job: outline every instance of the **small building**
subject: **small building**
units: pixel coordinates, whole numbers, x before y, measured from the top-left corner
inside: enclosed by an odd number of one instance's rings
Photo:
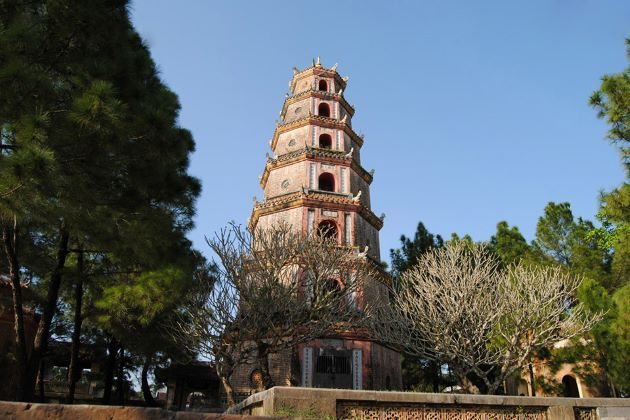
[[[169,409],[178,410],[213,412],[222,412],[226,402],[221,400],[220,393],[221,382],[212,363],[197,361],[187,364],[174,364],[166,368],[159,368],[155,370],[156,381],[166,385],[166,392],[158,395],[158,400],[165,400],[165,407]]]

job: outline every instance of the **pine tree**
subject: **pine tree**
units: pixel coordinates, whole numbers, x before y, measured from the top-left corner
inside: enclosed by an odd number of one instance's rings
[[[3,93],[0,108],[2,147],[0,174],[0,213],[3,217],[3,239],[16,290],[20,289],[16,272],[29,271],[47,291],[27,371],[20,360],[21,383],[18,398],[24,400],[33,399],[34,384],[41,358],[45,355],[60,291],[74,254],[90,250],[106,255],[119,269],[140,272],[162,270],[173,261],[163,254],[172,252],[173,246],[190,247],[183,235],[192,227],[195,199],[201,190],[198,181],[187,174],[188,156],[195,148],[190,133],[176,125],[179,106],[176,96],[160,81],[148,51],[130,24],[126,0],[52,1],[13,1],[4,1],[0,6],[0,88]],[[37,247],[40,254],[50,256],[51,265],[44,267],[37,262],[20,258],[19,249]],[[16,232],[37,240],[18,248]],[[190,272],[190,264],[184,261],[179,269]],[[19,297],[15,297],[16,314],[21,313]],[[81,305],[76,305],[76,320],[80,320]]]

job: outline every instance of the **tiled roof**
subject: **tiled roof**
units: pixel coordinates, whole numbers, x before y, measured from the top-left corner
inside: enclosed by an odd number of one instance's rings
[[[255,227],[260,216],[291,208],[300,207],[306,207],[321,204],[339,205],[355,211],[365,218],[368,222],[378,230],[382,228],[383,224],[383,220],[375,215],[369,208],[361,203],[358,197],[354,197],[350,194],[333,193],[319,190],[311,190],[304,188],[303,190],[289,193],[273,197],[262,202],[255,202],[252,214],[250,218],[250,227]]]
[[[349,152],[329,149],[324,149],[307,146],[304,148],[286,153],[275,158],[268,157],[264,172],[260,178],[260,186],[264,188],[271,170],[300,160],[317,158],[334,161],[348,165],[353,169],[369,184],[373,181],[373,177],[372,173],[367,171],[351,156]]]
[[[332,92],[322,91],[311,88],[310,90],[307,90],[286,98],[281,111],[280,115],[283,119],[288,106],[289,105],[309,97],[317,97],[321,99],[327,99],[338,100],[346,110],[351,117],[355,114],[355,110],[345,99],[342,94]]]

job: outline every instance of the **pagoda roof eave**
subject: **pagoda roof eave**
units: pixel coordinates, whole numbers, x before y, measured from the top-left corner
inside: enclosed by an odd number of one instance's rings
[[[294,163],[306,160],[311,160],[325,162],[330,162],[343,165],[354,169],[356,173],[370,185],[373,180],[373,175],[362,167],[352,156],[348,157],[346,151],[335,151],[327,149],[315,148],[308,146],[307,147],[281,155],[274,159],[269,158],[260,179],[260,186],[264,189],[268,180],[269,175],[272,169],[280,168]]]
[[[320,207],[324,206],[337,208],[340,210],[346,210],[353,211],[359,214],[369,223],[379,231],[383,225],[383,220],[374,214],[371,209],[364,205],[354,197],[348,195],[314,190],[302,189],[304,190],[289,193],[278,196],[260,203],[255,203],[253,210],[248,222],[249,227],[253,230],[256,226],[260,217],[266,215],[290,209],[301,207]]]
[[[306,77],[313,75],[325,75],[329,77],[333,77],[337,83],[341,86],[342,89],[345,89],[346,85],[346,80],[339,75],[336,70],[332,69],[326,68],[320,65],[319,66],[315,64],[304,69],[295,72],[289,86],[290,90],[293,91],[295,87],[297,81]]]
[[[350,117],[354,116],[355,110],[345,99],[342,94],[331,92],[322,91],[311,89],[289,97],[285,99],[282,109],[280,113],[280,117],[284,119],[288,106],[303,99],[312,97],[316,97],[322,99],[337,99],[342,105],[346,110]]]
[[[356,133],[346,121],[338,120],[333,118],[316,115],[310,115],[288,123],[277,125],[270,143],[271,149],[274,150],[276,146],[280,134],[298,128],[309,125],[315,125],[327,128],[341,129],[355,141],[360,148],[364,142],[363,138]]]

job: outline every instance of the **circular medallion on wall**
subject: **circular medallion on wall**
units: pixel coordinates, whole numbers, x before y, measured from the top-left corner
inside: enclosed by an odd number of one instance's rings
[[[294,114],[298,115],[296,114],[299,114],[302,110],[302,108],[301,107],[297,107],[296,109],[295,107]]]
[[[291,147],[296,145],[296,141],[295,139],[291,139],[288,143],[288,146]]]
[[[282,181],[281,185],[282,189],[286,189],[285,190],[289,187],[290,183],[290,180],[288,179],[284,179],[286,180]]]
[[[251,372],[250,377],[250,385],[252,388],[257,390],[263,388],[263,377],[262,373],[259,369],[255,369]]]

